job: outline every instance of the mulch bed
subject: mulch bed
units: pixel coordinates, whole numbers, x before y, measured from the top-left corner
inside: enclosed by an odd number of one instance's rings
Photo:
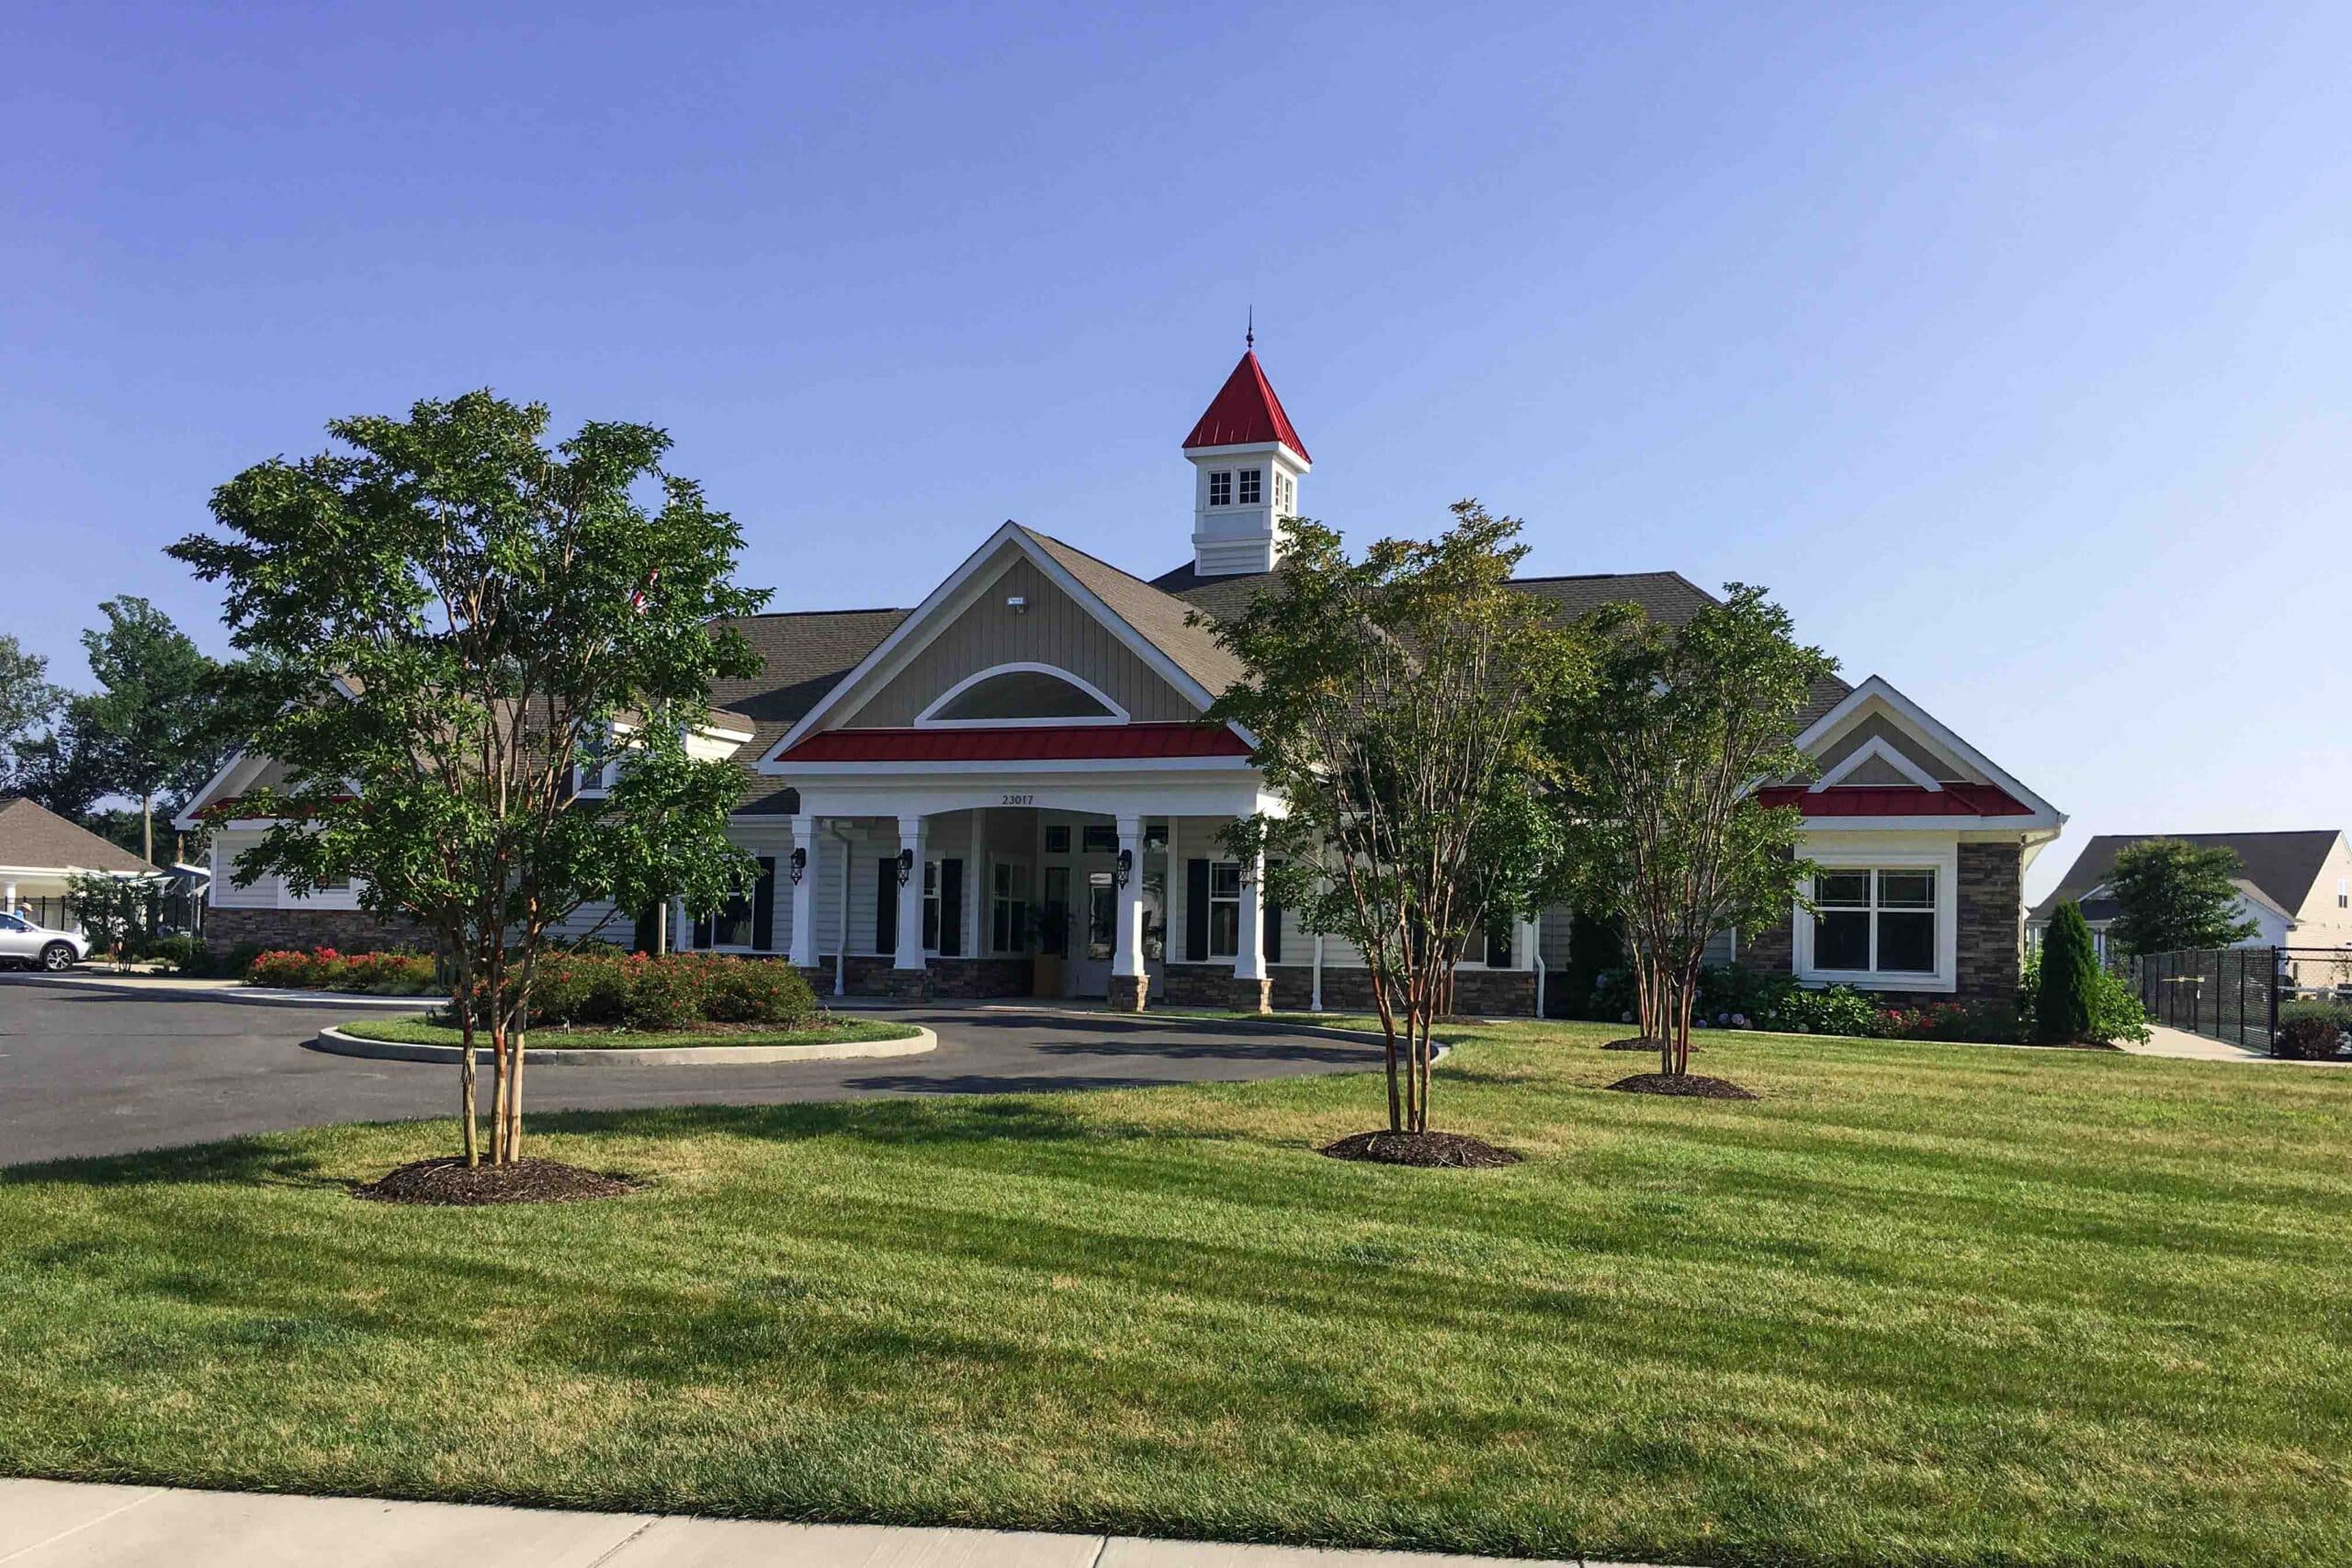
[[[566,1202],[624,1196],[640,1190],[638,1185],[623,1179],[553,1161],[527,1157],[503,1168],[485,1163],[469,1169],[460,1156],[447,1156],[400,1166],[375,1181],[354,1188],[352,1197],[367,1201],[423,1205],[464,1206],[537,1202]]]
[[[1656,1055],[1665,1048],[1666,1043],[1656,1039],[1641,1037],[1627,1037],[1605,1043],[1600,1048],[1606,1051],[1645,1052]],[[1695,1044],[1691,1047],[1694,1052],[1700,1049]]]
[[[1329,1157],[1421,1168],[1469,1169],[1499,1168],[1520,1163],[1522,1156],[1469,1135],[1443,1133],[1413,1134],[1379,1131],[1349,1135],[1322,1147],[1319,1152]]]
[[[1726,1079],[1699,1075],[1669,1075],[1656,1073],[1645,1073],[1632,1076],[1606,1086],[1609,1089],[1625,1092],[1718,1100],[1754,1100],[1759,1098],[1756,1094]]]

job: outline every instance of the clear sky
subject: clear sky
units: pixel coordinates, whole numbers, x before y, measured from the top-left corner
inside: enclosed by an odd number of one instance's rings
[[[648,419],[751,537],[745,572],[784,608],[913,604],[1000,520],[1015,516],[1148,576],[1189,558],[1190,479],[1176,446],[1236,357],[1251,304],[1263,361],[1317,459],[1301,507],[1358,536],[1433,529],[1464,494],[1527,518],[1532,572],[1654,570],[1768,583],[1854,679],[1881,672],[2073,816],[2028,883],[2041,892],[2089,832],[2352,826],[2347,496],[2352,496],[2352,9],[2341,5],[1231,7],[566,6],[508,5],[10,6],[0,29],[0,526],[6,628],[85,682],[76,635],[107,594],[148,594],[220,649],[216,599],[159,553],[244,463],[319,449],[324,420],[487,385],[581,418]]]

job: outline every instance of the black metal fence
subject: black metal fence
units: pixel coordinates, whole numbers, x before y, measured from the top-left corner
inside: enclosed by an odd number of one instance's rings
[[[2184,951],[2139,955],[2132,961],[2133,983],[2151,1021],[2265,1053],[2270,1052],[2278,1032],[2280,1005],[2301,998],[2352,1002],[2352,948],[2257,947],[2209,951]]]

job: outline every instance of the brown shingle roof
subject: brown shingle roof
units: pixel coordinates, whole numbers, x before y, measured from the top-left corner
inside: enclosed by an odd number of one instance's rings
[[[29,800],[19,797],[0,797],[0,865],[30,869],[152,873],[157,869],[137,855]]]
[[[714,707],[749,721],[754,738],[735,754],[753,778],[739,814],[772,814],[786,809],[785,782],[752,771],[786,731],[911,613],[903,609],[860,610],[771,614],[741,617],[728,623],[743,634],[763,663],[763,674],[747,680],[714,682],[709,694]]]
[[[1565,618],[1577,618],[1611,603],[1634,604],[1653,619],[1679,627],[1707,604],[1717,603],[1713,596],[1674,571],[1534,577],[1513,580],[1515,588],[1552,602]],[[1189,563],[1151,581],[1150,586],[1182,599],[1215,619],[1238,613],[1272,574],[1243,574],[1203,578]],[[1808,702],[1795,717],[1798,729],[1808,728],[1851,693],[1851,686],[1833,675],[1816,684]]]
[[[1023,527],[1024,534],[1123,619],[1215,696],[1242,674],[1242,663],[1220,645],[1207,627],[1187,624],[1193,605],[1182,598],[1125,572],[1061,541]]]
[[[2033,908],[2030,919],[2046,922],[2062,902],[2079,901],[2110,874],[2117,853],[2125,847],[2155,839],[2176,839],[2202,847],[2226,847],[2237,852],[2246,879],[2290,916],[2301,910],[2341,833],[2337,829],[2316,829],[2227,833],[2121,834],[2098,835],[2088,840],[2052,892]],[[2119,911],[2109,899],[2099,899],[2097,908],[2086,905],[2085,917],[2094,919],[2110,918]]]

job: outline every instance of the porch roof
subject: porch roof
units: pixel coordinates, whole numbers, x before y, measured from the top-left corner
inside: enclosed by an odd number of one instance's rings
[[[1796,806],[1806,818],[1859,817],[1994,817],[2032,815],[2034,810],[1996,785],[1953,783],[1933,791],[1923,786],[1832,786],[1815,791],[1804,786],[1778,786],[1758,790],[1757,797],[1765,807]]]
[[[1194,723],[1140,723],[1121,725],[1039,725],[998,728],[876,728],[820,731],[808,737],[777,760],[787,768],[794,762],[1014,761],[1248,757],[1250,747],[1227,727]]]

